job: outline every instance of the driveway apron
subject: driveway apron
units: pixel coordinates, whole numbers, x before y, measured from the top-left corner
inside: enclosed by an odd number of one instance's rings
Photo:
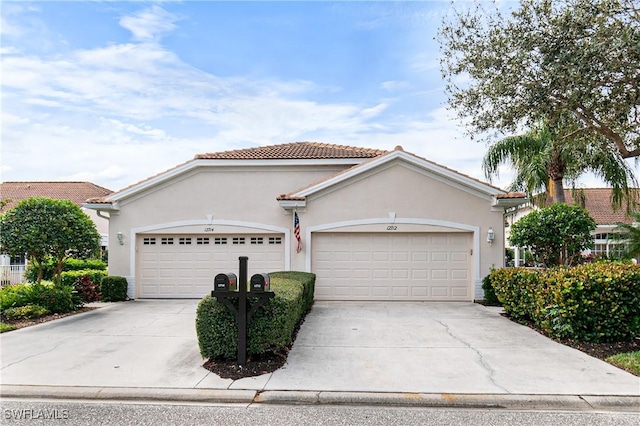
[[[639,378],[583,353],[554,342],[527,327],[516,324],[501,316],[498,309],[471,303],[337,302],[317,302],[303,323],[285,366],[272,374],[237,380],[223,379],[203,368],[194,326],[197,300],[137,300],[108,306],[86,313],[0,335],[0,380],[1,384],[123,387],[374,392],[508,394],[640,395]]]

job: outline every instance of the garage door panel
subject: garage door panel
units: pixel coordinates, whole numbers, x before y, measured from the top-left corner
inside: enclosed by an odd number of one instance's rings
[[[448,254],[447,252],[437,251],[433,251],[435,252],[431,252],[431,262],[447,262],[448,258]]]
[[[468,270],[451,270],[451,279],[454,280],[468,280],[469,276],[469,274]]]
[[[386,251],[384,252],[383,252],[376,251],[372,253],[372,260],[378,262],[388,262],[390,258],[390,253]]]
[[[137,242],[138,249],[136,282],[138,289],[138,297],[199,298],[206,296],[213,288],[213,278],[217,273],[226,272],[238,273],[238,256],[249,256],[249,276],[259,272],[272,272],[284,269],[284,250],[283,237],[275,235],[205,236],[192,235],[190,236],[139,236]]]
[[[472,242],[471,233],[426,233],[404,234],[368,233],[317,233],[312,236],[312,272],[317,273],[316,294],[318,299],[325,300],[471,300],[471,257],[469,253]]]
[[[428,270],[424,269],[412,269],[411,272],[411,278],[415,280],[423,280],[427,278],[428,276]]]
[[[354,269],[353,272],[353,277],[357,279],[370,279],[371,277],[371,270],[367,269]]]
[[[387,269],[375,269],[372,271],[373,279],[389,279],[390,277],[390,271]]]
[[[451,254],[451,260],[454,262],[467,262],[468,260],[468,255],[466,251],[462,252],[463,251],[452,251]]]
[[[469,295],[469,290],[465,287],[452,287],[451,290],[451,295],[455,297],[468,297]]]

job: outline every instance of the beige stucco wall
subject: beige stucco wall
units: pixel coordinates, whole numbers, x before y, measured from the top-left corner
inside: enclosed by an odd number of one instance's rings
[[[492,266],[503,266],[503,211],[491,211],[491,196],[474,188],[450,182],[414,166],[406,166],[400,161],[393,161],[308,197],[305,207],[298,208],[303,238],[303,252],[296,253],[291,231],[290,269],[303,270],[310,268],[309,238],[313,236],[307,230],[347,221],[367,221],[333,229],[339,231],[366,232],[387,232],[387,223],[372,223],[371,219],[387,218],[394,212],[398,227],[392,232],[472,232],[476,239],[474,245],[477,267],[473,277],[476,297],[481,298],[480,281]],[[135,233],[205,233],[204,228],[213,228],[212,235],[234,232],[278,232],[279,228],[292,230],[292,212],[283,209],[275,198],[279,194],[290,192],[324,179],[340,170],[340,166],[325,167],[309,166],[303,167],[200,168],[120,201],[120,212],[110,216],[109,274],[126,276],[131,283],[136,282],[132,272],[135,259]],[[256,228],[245,228],[241,223],[256,223],[271,226],[273,231]],[[491,246],[485,241],[489,226],[495,231],[495,241]],[[213,221],[233,221],[234,224],[207,226],[208,214]],[[125,235],[124,246],[118,243],[117,232]]]
[[[291,167],[199,168],[119,202],[121,211],[110,216],[109,273],[133,279],[131,265],[135,255],[134,232],[141,228],[168,225],[164,228],[144,231],[159,233],[204,233],[207,227],[208,215],[212,215],[214,221],[234,221],[255,223],[290,229],[292,224],[292,217],[280,207],[276,197],[280,194],[290,192],[339,172],[343,166],[310,166],[306,167]],[[246,232],[269,232],[255,228],[223,227],[215,225],[213,235],[242,229]],[[124,234],[124,245],[118,244],[117,232]],[[189,221],[196,221],[198,225],[184,225]]]

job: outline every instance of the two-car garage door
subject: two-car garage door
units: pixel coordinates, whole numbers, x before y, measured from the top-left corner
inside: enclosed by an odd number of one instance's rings
[[[323,300],[436,300],[469,301],[473,298],[471,288],[471,233],[315,233],[312,239],[312,271],[316,273],[316,299]]]
[[[233,272],[238,275],[239,256],[249,256],[248,273],[250,277],[254,273],[284,270],[284,237],[278,234],[258,235],[251,234],[231,235],[168,235],[144,234],[137,237],[137,276],[138,298],[201,298],[209,294],[213,288],[213,277],[219,273]]]

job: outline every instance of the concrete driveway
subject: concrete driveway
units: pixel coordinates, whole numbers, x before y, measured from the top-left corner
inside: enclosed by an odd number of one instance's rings
[[[138,300],[110,305],[87,313],[0,335],[0,383],[10,385],[257,390],[450,393],[455,394],[640,395],[640,379],[606,363],[554,342],[526,327],[513,323],[499,315],[499,310],[471,303],[397,303],[317,302],[301,328],[286,365],[275,373],[235,381],[220,378],[201,367],[204,361],[199,354],[194,325],[197,300]]]

